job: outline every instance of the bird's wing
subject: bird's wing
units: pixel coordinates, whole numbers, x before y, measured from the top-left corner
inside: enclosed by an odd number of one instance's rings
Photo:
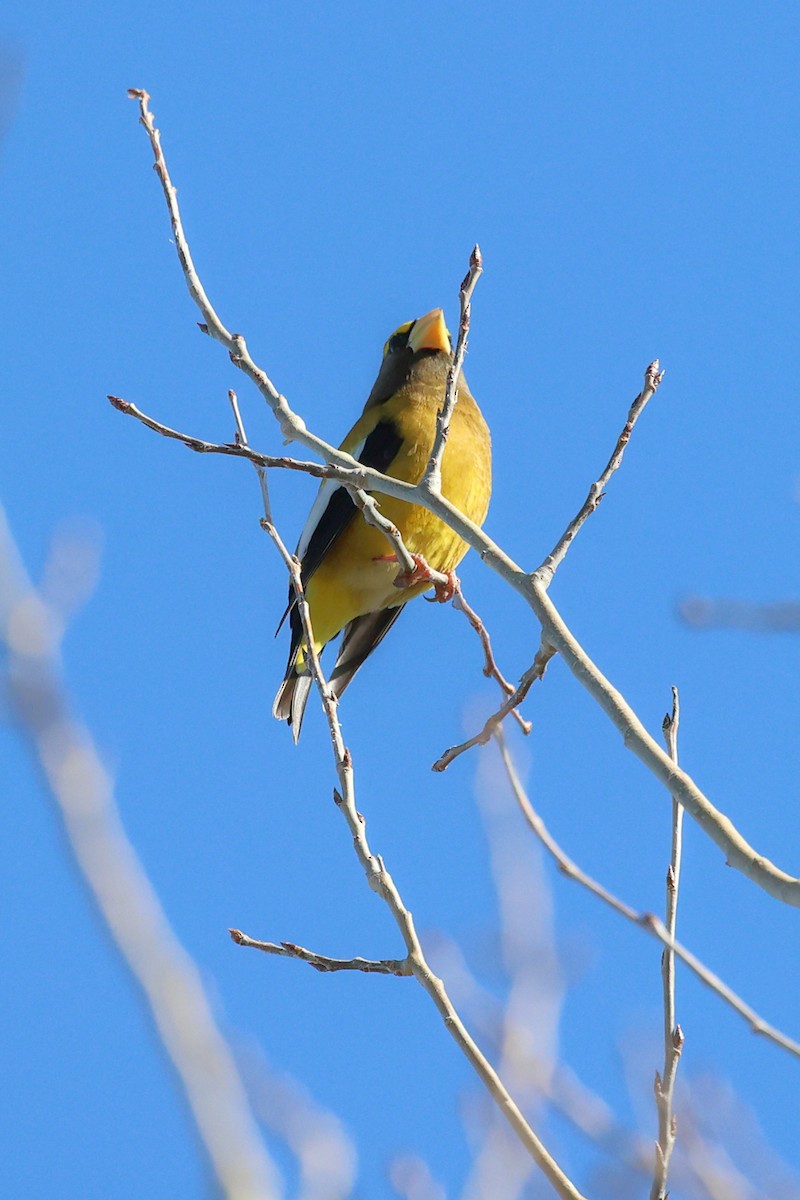
[[[329,681],[337,698],[341,695],[365,660],[383,639],[402,611],[405,606],[401,604],[396,607],[384,609],[355,618],[345,628],[339,653]]]
[[[319,490],[300,538],[296,552],[301,561],[303,584],[307,584],[333,545],[349,525],[356,513],[357,509],[348,490],[332,480],[324,480]],[[351,449],[348,444],[359,429],[361,420],[341,446],[347,450],[364,465],[386,473],[397,455],[403,440],[392,420],[379,420],[367,435]],[[297,600],[290,586],[289,602],[278,627],[276,635]]]
[[[307,583],[334,543],[351,522],[357,510],[348,490],[338,485],[331,479],[323,483],[300,539],[298,554],[302,562],[304,583]],[[402,444],[402,437],[392,420],[379,420],[369,434],[351,452],[360,463],[385,473],[395,458]]]

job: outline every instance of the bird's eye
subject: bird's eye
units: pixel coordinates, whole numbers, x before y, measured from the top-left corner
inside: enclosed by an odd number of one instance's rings
[[[404,348],[407,345],[409,333],[414,323],[413,321],[401,325],[391,336],[384,345],[383,358]]]

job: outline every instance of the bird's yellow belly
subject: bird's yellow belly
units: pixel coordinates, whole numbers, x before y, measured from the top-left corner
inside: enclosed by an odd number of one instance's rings
[[[393,553],[391,545],[380,531],[370,526],[359,513],[328,553],[309,581],[307,591],[315,642],[319,650],[356,617],[381,609],[401,605],[428,589],[431,585],[425,583],[404,589],[393,586],[399,571],[397,562],[386,558]],[[405,544],[412,554],[421,554],[432,569],[441,572],[454,570],[468,549],[467,544],[439,519],[427,510],[392,497],[377,495],[377,499],[383,514],[397,526]],[[487,515],[489,459],[469,465],[455,461],[446,453],[443,460],[442,493],[471,520],[480,525]],[[411,446],[404,454],[405,461],[393,463],[392,475],[417,482],[421,477],[430,451],[428,447]]]

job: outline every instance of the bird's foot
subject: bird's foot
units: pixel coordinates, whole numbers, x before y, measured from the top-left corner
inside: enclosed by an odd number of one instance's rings
[[[424,583],[432,584],[435,591],[435,601],[445,603],[451,600],[456,593],[458,586],[458,580],[454,571],[444,572],[444,579],[441,578],[442,573],[434,573],[428,565],[423,556],[418,554],[412,554],[411,557],[415,564],[413,571],[403,572],[397,575],[394,581],[394,587],[404,589]],[[379,557],[376,561],[397,561],[397,555],[387,555]]]

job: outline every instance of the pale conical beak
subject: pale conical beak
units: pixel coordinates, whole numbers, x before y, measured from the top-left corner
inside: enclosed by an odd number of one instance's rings
[[[450,354],[452,350],[450,335],[445,323],[444,315],[441,308],[436,308],[415,321],[409,336],[408,343],[414,353],[424,350],[441,351]]]

